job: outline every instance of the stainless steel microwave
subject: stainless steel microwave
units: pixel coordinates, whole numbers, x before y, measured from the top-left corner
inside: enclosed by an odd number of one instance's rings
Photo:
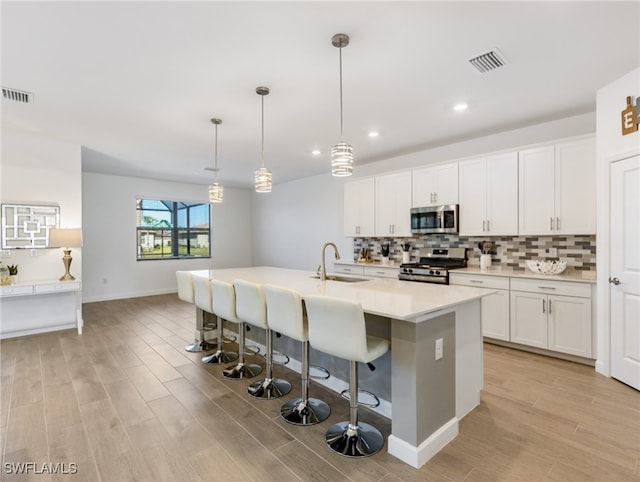
[[[446,205],[412,208],[410,212],[411,218],[411,233],[416,234],[443,233],[458,233],[459,229],[458,224],[458,204]]]

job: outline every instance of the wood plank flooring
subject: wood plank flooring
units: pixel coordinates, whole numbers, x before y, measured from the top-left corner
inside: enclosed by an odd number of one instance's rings
[[[222,380],[220,367],[202,365],[201,355],[184,352],[194,327],[195,309],[173,295],[84,304],[85,333],[80,337],[72,330],[0,341],[0,450],[2,454],[1,480],[90,481],[385,481],[640,481],[640,393],[612,379],[598,375],[591,367],[485,344],[485,381],[481,405],[461,421],[459,436],[420,470],[411,468],[383,451],[367,459],[354,460],[335,455],[325,447],[323,434],[331,424],[348,418],[348,402],[314,383],[310,395],[326,400],[332,407],[331,419],[313,427],[298,427],[282,422],[278,416],[282,400],[252,400],[245,391],[250,381]],[[379,427],[386,436],[390,432],[389,421],[363,408],[360,418]],[[301,391],[298,375],[284,367],[275,366],[276,374],[293,382],[292,397]],[[17,463],[32,463],[30,473],[14,474]]]

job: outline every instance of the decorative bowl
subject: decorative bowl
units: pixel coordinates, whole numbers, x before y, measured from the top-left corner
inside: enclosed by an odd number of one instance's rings
[[[533,272],[538,274],[551,275],[557,275],[561,273],[565,270],[567,265],[565,261],[553,260],[554,261],[538,260],[527,260],[526,263],[527,267]]]

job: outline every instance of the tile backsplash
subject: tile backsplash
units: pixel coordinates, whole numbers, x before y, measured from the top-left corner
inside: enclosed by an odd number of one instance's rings
[[[397,238],[354,238],[354,259],[357,259],[362,248],[367,248],[372,258],[376,259],[380,257],[380,243],[391,243],[389,258],[397,264],[402,262],[402,250],[400,245],[407,242],[411,243],[411,262],[419,261],[422,248],[455,247],[462,247],[467,248],[468,261],[469,266],[479,265],[479,252],[478,243],[484,241],[491,241],[496,245],[495,254],[492,254],[492,263],[518,270],[526,270],[525,261],[532,259],[558,259],[566,261],[569,268],[585,271],[596,271],[596,235],[528,236],[491,237],[464,237],[448,234],[432,234],[420,236]]]

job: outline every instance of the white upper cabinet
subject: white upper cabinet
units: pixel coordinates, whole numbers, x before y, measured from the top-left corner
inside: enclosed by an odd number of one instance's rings
[[[485,235],[496,236],[518,235],[518,154],[513,152],[460,162],[460,176],[459,180],[460,194],[460,235],[471,236]]]
[[[596,155],[595,137],[556,144],[555,149],[556,164],[555,168],[556,190],[555,196],[556,224],[556,232],[563,234],[594,234],[596,230]]]
[[[399,173],[375,177],[375,232],[376,236],[411,236],[410,221],[410,211],[412,199],[411,194],[411,186],[412,173],[409,171]]]
[[[595,234],[595,138],[587,138],[519,152],[519,235],[568,234]]]
[[[422,207],[438,205],[457,204],[459,200],[458,193],[458,162],[413,170],[412,191],[412,207]]]
[[[374,178],[348,182],[344,184],[344,224],[345,236],[351,237],[370,236],[374,236],[374,220],[375,189]]]

